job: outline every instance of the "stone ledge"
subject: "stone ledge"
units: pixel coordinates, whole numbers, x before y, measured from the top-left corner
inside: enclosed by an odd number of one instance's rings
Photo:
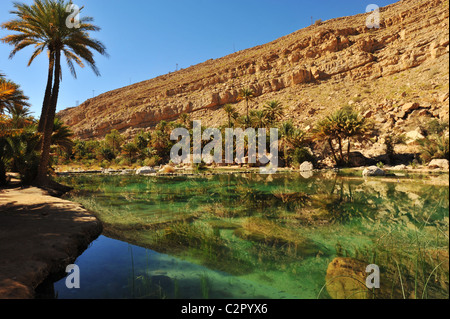
[[[46,191],[36,188],[18,189],[0,190],[0,299],[28,299],[35,298],[35,289],[50,276],[64,276],[66,266],[75,262],[76,258],[102,233],[102,223],[78,204],[51,196]]]

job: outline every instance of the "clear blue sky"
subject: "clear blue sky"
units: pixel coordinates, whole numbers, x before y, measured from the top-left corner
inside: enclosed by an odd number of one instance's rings
[[[181,69],[200,63],[212,58],[218,58],[240,50],[266,43],[310,25],[312,18],[326,20],[333,18],[364,13],[367,5],[373,3],[381,7],[397,1],[391,0],[321,0],[317,1],[303,0],[127,0],[73,0],[76,5],[85,7],[81,15],[94,17],[94,23],[103,29],[91,35],[105,44],[110,57],[95,56],[102,77],[96,77],[90,68],[77,69],[78,79],[74,79],[65,65],[63,69],[63,80],[59,97],[58,110],[73,106],[93,96],[93,89],[96,95],[134,83],[150,79],[175,70],[177,63]],[[17,54],[12,60],[8,59],[12,47],[0,42],[0,70],[10,79],[19,84],[30,99],[35,117],[39,117],[45,88],[48,65],[47,55],[43,54],[29,67],[26,66],[33,48],[28,48]],[[13,18],[9,11],[13,9],[12,0],[1,0],[0,24]],[[0,38],[8,34],[5,30],[0,29]],[[32,0],[17,0],[31,5]]]

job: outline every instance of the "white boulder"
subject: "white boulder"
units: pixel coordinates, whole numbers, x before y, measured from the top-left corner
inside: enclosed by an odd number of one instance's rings
[[[365,168],[362,174],[364,177],[371,176],[384,176],[386,175],[385,171],[376,166],[371,166],[366,168]]]
[[[136,170],[136,174],[139,175],[153,174],[157,172],[156,171],[154,168],[146,166],[147,167],[142,167]]]
[[[303,162],[300,166],[300,172],[309,172],[314,170],[314,167],[312,163],[310,162]]]
[[[430,168],[435,168],[444,169],[448,170],[449,168],[449,161],[446,159],[435,159],[431,161],[428,166]]]

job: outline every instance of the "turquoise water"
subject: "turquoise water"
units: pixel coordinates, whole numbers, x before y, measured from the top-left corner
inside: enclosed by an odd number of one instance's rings
[[[306,299],[335,297],[340,291],[331,283],[330,264],[335,258],[349,258],[360,261],[362,265],[379,264],[385,284],[382,298],[448,298],[448,186],[435,186],[424,183],[430,176],[411,178],[364,179],[333,174],[317,174],[311,178],[305,178],[298,173],[272,175],[242,174],[229,175],[157,177],[123,176],[80,176],[64,177],[59,181],[76,188],[69,197],[96,213],[104,224],[105,232],[76,262],[81,272],[81,289],[67,290],[64,279],[54,285],[58,298],[163,298],[201,299],[241,298]],[[346,273],[341,269],[332,276]]]

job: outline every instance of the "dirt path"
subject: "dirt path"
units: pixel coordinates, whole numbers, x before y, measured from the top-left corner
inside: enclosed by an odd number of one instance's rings
[[[51,274],[64,274],[66,266],[74,261],[102,232],[101,223],[90,213],[77,204],[51,196],[46,192],[37,188],[22,189],[0,190],[0,299],[18,298],[22,299],[35,297],[35,289]]]

